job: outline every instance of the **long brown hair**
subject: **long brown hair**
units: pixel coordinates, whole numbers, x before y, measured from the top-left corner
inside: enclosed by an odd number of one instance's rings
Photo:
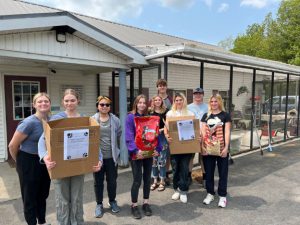
[[[132,109],[131,113],[134,114],[138,113],[137,112],[137,105],[140,100],[140,99],[144,98],[145,100],[146,105],[147,105],[147,99],[145,95],[141,94],[142,95],[139,95],[135,98]],[[146,115],[148,114],[148,110],[146,106],[145,108],[145,109],[143,113],[141,114]]]

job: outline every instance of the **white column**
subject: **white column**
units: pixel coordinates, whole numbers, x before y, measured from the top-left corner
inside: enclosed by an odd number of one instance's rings
[[[120,142],[120,151],[121,149],[120,158],[120,166],[128,166],[128,152],[125,141],[125,124],[127,113],[127,93],[126,74],[126,70],[119,69],[119,113],[122,130],[122,134]]]

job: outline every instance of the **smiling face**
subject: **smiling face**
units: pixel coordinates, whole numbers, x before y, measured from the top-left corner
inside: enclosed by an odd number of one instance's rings
[[[197,92],[193,94],[193,100],[196,104],[200,104],[204,102],[203,101],[204,93]]]
[[[137,101],[136,109],[137,107],[137,112],[140,114],[144,114],[144,111],[145,113],[147,107],[146,100],[145,98],[140,98],[138,102]]]
[[[70,94],[66,94],[63,99],[63,105],[66,111],[68,111],[72,112],[76,110],[79,103],[79,100],[77,99],[75,95]]]
[[[220,104],[219,103],[216,97],[212,97],[210,101],[210,107],[211,109],[216,111],[217,110],[221,110]]]
[[[51,104],[50,99],[46,96],[41,96],[34,99],[33,106],[36,110],[37,112],[42,113],[48,113],[50,112]]]
[[[161,97],[158,96],[154,98],[153,101],[153,106],[158,108],[162,107],[162,104],[163,102]]]
[[[175,105],[177,110],[181,110],[183,108],[183,104],[184,100],[182,97],[179,96],[175,97],[175,101],[174,99]]]
[[[165,85],[160,84],[157,86],[158,94],[166,94],[167,90],[167,86]]]
[[[107,99],[104,99],[100,100],[100,101],[98,105],[98,109],[101,114],[108,114],[110,111],[110,101],[107,100]]]

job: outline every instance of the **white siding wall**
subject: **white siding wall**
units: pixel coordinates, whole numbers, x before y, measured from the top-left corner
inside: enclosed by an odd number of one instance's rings
[[[79,111],[87,116],[94,114],[96,110],[95,105],[97,95],[96,90],[96,74],[84,75],[80,72],[76,71],[67,71],[57,70],[57,73],[55,74],[48,75],[48,68],[27,68],[21,67],[17,69],[14,67],[8,67],[0,66],[0,130],[0,162],[6,160],[7,155],[6,126],[5,116],[4,85],[4,75],[13,75],[36,76],[46,76],[47,80],[48,92],[51,98],[52,106],[60,106],[61,100],[60,89],[61,85],[65,84],[70,85],[83,85],[84,91],[84,100],[83,98],[84,105],[79,106]],[[63,110],[62,106],[60,110]]]
[[[66,43],[60,43],[56,41],[56,36],[55,31],[43,31],[41,32],[20,33],[14,34],[5,34],[0,35],[0,49],[5,50],[17,52],[30,53],[42,55],[47,56],[55,56],[71,58],[82,59],[102,62],[115,63],[126,64],[126,60],[116,56],[108,52],[103,49],[73,35],[67,33],[67,39]]]
[[[61,100],[62,96],[60,91],[61,89],[61,85],[83,85],[83,90],[84,90],[82,102],[77,110],[82,113],[88,116],[94,114],[96,110],[95,105],[97,97],[97,88],[96,75],[94,74],[88,75],[84,75],[80,72],[76,71],[60,71],[53,75],[49,76],[48,83],[49,89],[49,93],[51,97],[52,102],[52,106],[60,106],[60,109],[63,110],[63,108],[61,105]]]
[[[189,65],[169,64],[168,67],[168,87],[172,89],[193,89],[200,86],[200,70],[199,65],[190,63]],[[212,90],[227,91],[229,90],[229,85],[230,73],[228,67],[205,65],[204,74],[204,87],[205,93],[204,102],[208,102],[208,99],[212,93]],[[242,110],[243,106],[251,97],[252,81],[252,70],[248,70],[234,69],[233,80],[233,90],[232,94],[233,98],[233,104],[235,104],[235,110]],[[143,71],[143,87],[149,87],[149,96],[150,98],[157,93],[156,84],[158,72],[156,68]],[[105,95],[109,95],[109,86],[111,86],[111,73],[101,74],[100,86],[101,94]],[[238,96],[236,95],[240,86],[247,86],[249,93],[245,93]],[[135,75],[134,84],[135,88],[138,88],[138,70],[135,70]],[[263,76],[257,73],[256,81],[262,80]],[[129,89],[129,77],[127,77],[127,86]],[[116,79],[116,86],[118,86],[118,79]],[[162,73],[163,71],[163,65],[162,67]]]

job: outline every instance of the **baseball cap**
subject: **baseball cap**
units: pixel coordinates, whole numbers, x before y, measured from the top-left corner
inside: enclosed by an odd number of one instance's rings
[[[193,94],[198,93],[203,93],[204,95],[204,90],[202,88],[198,87],[197,89],[196,87],[193,91]]]

